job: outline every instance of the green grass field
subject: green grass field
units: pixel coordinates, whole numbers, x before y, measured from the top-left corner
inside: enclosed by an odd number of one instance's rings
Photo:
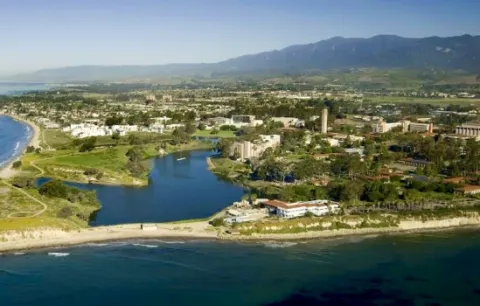
[[[435,105],[444,106],[452,104],[463,105],[469,105],[473,104],[476,105],[480,105],[480,99],[473,99],[451,98],[428,98],[406,97],[398,97],[378,96],[373,97],[365,97],[363,102],[384,103],[397,103],[430,104]]]
[[[77,203],[72,203],[65,199],[45,197],[39,194],[38,189],[21,189],[30,195],[39,200],[47,205],[47,209],[41,214],[37,216],[32,216],[39,212],[44,208],[41,204],[37,203],[17,189],[1,184],[0,201],[0,232],[12,230],[25,230],[39,228],[48,228],[74,229],[88,226],[88,222],[77,217],[76,214],[81,214],[86,216],[98,208]],[[57,215],[60,210],[66,206],[70,207],[75,213],[75,214],[67,218],[58,218]]]
[[[235,132],[231,131],[218,131],[218,134],[211,134],[211,131],[209,130],[198,130],[192,135],[195,136],[213,138],[231,138],[236,137],[235,134]]]
[[[62,132],[61,130],[55,129],[42,129],[42,134],[40,138],[42,140],[42,144],[43,146],[48,148],[48,147],[56,149],[59,148],[72,144],[73,139],[66,133]]]

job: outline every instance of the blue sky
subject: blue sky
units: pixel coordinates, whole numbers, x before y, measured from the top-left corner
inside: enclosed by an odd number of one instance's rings
[[[334,36],[355,37],[369,37],[379,34],[393,34],[410,37],[462,35],[466,33],[474,35],[480,34],[480,0],[242,0],[0,0],[0,74],[16,73],[44,68],[92,64],[110,65],[129,64],[154,64],[194,62],[214,62],[246,54],[282,48],[289,45],[314,42]]]

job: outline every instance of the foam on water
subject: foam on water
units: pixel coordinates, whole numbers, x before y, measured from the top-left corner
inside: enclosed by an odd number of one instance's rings
[[[48,256],[59,257],[66,257],[70,255],[70,253],[58,252],[50,252],[49,251]]]
[[[268,248],[286,248],[291,247],[297,245],[297,243],[295,242],[284,242],[271,241],[267,242],[264,242],[263,245]]]
[[[145,244],[136,243],[131,245],[138,247],[153,248],[157,248],[160,246],[156,245],[155,245]]]

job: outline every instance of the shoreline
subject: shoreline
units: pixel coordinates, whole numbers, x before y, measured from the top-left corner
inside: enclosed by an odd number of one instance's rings
[[[18,170],[12,169],[13,163],[21,159],[21,158],[25,153],[27,147],[32,146],[36,148],[40,147],[40,128],[34,123],[28,120],[12,114],[0,113],[0,116],[6,116],[11,118],[17,121],[27,125],[31,128],[32,132],[25,147],[23,149],[17,156],[10,159],[0,170],[0,179],[10,179],[18,174]]]
[[[12,231],[0,233],[0,254],[5,253],[35,249],[46,249],[76,246],[91,243],[101,243],[139,239],[143,240],[156,239],[207,240],[218,242],[249,242],[272,241],[308,241],[348,237],[388,235],[398,235],[446,231],[453,231],[461,229],[480,229],[480,217],[474,217],[461,217],[442,220],[423,221],[404,221],[397,227],[329,230],[290,234],[261,234],[249,236],[226,234],[211,226],[206,222],[196,222],[179,224],[157,223],[144,223],[145,230],[141,228],[142,224],[129,224],[86,228],[77,230],[67,231],[56,229],[44,229],[21,231]]]

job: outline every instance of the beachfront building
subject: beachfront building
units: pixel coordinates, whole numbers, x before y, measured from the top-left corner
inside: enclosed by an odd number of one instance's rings
[[[232,144],[230,150],[232,154],[238,154],[240,160],[245,160],[258,157],[269,148],[274,148],[280,145],[281,139],[280,135],[259,135],[260,139],[254,142],[248,141],[238,141]]]
[[[280,217],[287,218],[287,219],[305,216],[309,212],[316,216],[320,216],[325,215],[331,213],[335,213],[339,211],[340,207],[338,203],[327,200],[316,200],[303,202],[299,202],[289,203],[281,201],[275,200],[264,201],[263,204],[271,214],[274,214]]]

